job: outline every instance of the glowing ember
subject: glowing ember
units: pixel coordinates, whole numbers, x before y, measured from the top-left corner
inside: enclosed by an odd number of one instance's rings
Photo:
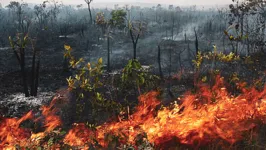
[[[256,126],[258,122],[265,122],[266,116],[266,85],[262,91],[259,91],[254,88],[244,88],[243,84],[239,84],[239,88],[242,93],[237,96],[232,96],[227,90],[223,82],[223,78],[218,77],[215,85],[211,87],[204,85],[200,85],[196,95],[188,91],[181,100],[181,105],[175,104],[172,106],[163,108],[158,110],[160,103],[157,92],[151,92],[139,97],[139,104],[136,109],[135,113],[131,115],[129,120],[117,122],[106,123],[93,130],[88,129],[84,124],[77,124],[68,132],[63,141],[67,145],[79,147],[81,149],[85,149],[97,143],[105,148],[112,141],[109,137],[110,135],[119,137],[118,140],[120,144],[130,143],[136,146],[136,141],[140,135],[147,138],[148,141],[159,147],[166,145],[170,142],[192,145],[199,145],[218,140],[223,140],[232,144],[242,139],[243,134]],[[30,136],[26,130],[19,128],[20,123],[26,119],[30,119],[31,112],[19,120],[13,119],[5,119],[0,126],[0,133],[1,147],[7,148],[17,144],[26,146],[25,139]],[[45,124],[46,129],[45,132],[50,132],[60,125],[60,121],[52,108],[54,100],[49,107],[43,107],[43,115],[46,119]],[[45,133],[39,133],[39,136],[44,137]],[[31,135],[31,138],[36,137],[36,135]]]

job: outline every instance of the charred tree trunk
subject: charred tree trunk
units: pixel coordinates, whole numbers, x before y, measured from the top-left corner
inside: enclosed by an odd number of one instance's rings
[[[172,36],[172,40],[174,40],[174,33],[175,21],[175,17],[173,13],[172,20],[172,29],[171,30],[172,34],[171,32]]]
[[[169,77],[171,77],[172,67],[172,49],[169,49],[169,68],[168,72],[169,70],[168,74],[169,72]]]
[[[93,24],[92,15],[91,10],[90,3],[88,3],[88,7],[90,18],[90,24]]]
[[[171,85],[172,87],[171,81],[172,77],[171,79],[172,65],[172,50],[170,47],[169,52],[169,63],[168,78],[168,93],[171,93]]]
[[[33,51],[32,65],[31,72],[31,82],[30,87],[31,85],[30,91],[30,95],[33,96],[37,96],[39,75],[40,62],[40,58],[38,58],[37,64],[36,62],[36,58],[37,52],[35,48]]]
[[[264,47],[265,41],[264,43],[265,35],[265,27],[266,27],[265,23],[265,19],[263,16],[262,21],[262,31],[261,35],[262,39],[261,40],[261,45],[260,43],[261,47],[261,52],[264,52]]]
[[[20,61],[21,60],[20,64],[21,68],[22,80],[23,84],[23,88],[25,96],[25,97],[29,97],[30,95],[28,90],[27,81],[27,75],[26,75],[27,73],[25,67],[25,50],[24,48],[20,48],[20,57],[21,55],[20,59],[21,57]]]
[[[134,49],[133,59],[136,59],[137,58],[136,54],[137,48],[137,43],[133,42],[133,51]]]
[[[35,81],[34,94],[33,96],[37,96],[38,89],[39,83],[39,77],[40,63],[40,58],[37,62],[37,66],[35,72],[36,70]]]
[[[110,72],[111,71],[110,66],[110,38],[108,33],[107,42],[107,53],[108,51],[107,58],[107,71]]]
[[[240,36],[242,37],[244,33],[244,12],[242,12],[241,15],[240,19],[241,23],[241,32],[240,30],[241,34]]]
[[[76,117],[77,111],[76,113],[77,109],[77,95],[78,95],[76,91],[72,91],[71,93],[70,104],[70,111],[69,118],[70,124],[74,123],[76,121]]]
[[[135,40],[132,29],[129,29],[130,34],[133,46],[133,59],[136,59],[138,57],[136,56],[137,50],[137,45],[139,37],[140,37],[140,33],[139,32]]]
[[[196,68],[196,65],[194,68],[195,71],[194,76],[194,83],[193,87],[195,88],[198,82],[199,71],[200,70]],[[194,29],[195,37],[195,41],[196,53],[195,57],[197,58],[198,52],[199,54],[198,43],[198,37],[195,27]]]
[[[198,44],[199,46],[198,41],[198,37],[196,29],[194,28],[195,37],[195,41],[196,55],[197,55],[199,51]]]
[[[178,59],[179,67],[181,71],[183,70],[183,66],[181,62],[181,54],[186,50],[184,50],[178,53]],[[182,75],[182,74],[181,73],[181,75]]]
[[[35,77],[36,79],[35,72],[35,68],[36,54],[36,50],[33,50],[32,66],[31,75],[31,84],[30,95],[33,96],[35,95],[34,91],[35,93],[35,80],[36,82]]]
[[[20,67],[20,71],[22,80],[23,91],[25,95],[25,97],[33,96],[37,96],[37,92],[36,88],[38,87],[38,81],[39,75],[38,71],[39,71],[40,60],[39,58],[36,69],[36,56],[37,52],[35,48],[33,48],[32,63],[30,75],[30,85],[28,88],[28,72],[26,68],[25,51],[26,39],[28,38],[24,37],[24,41],[19,43],[14,42],[10,36],[10,44],[15,55],[18,61]],[[13,46],[16,45],[17,47]],[[29,90],[30,87],[30,92]]]
[[[246,31],[247,37],[246,39],[247,43],[247,52],[249,56],[250,54],[250,46],[249,33],[249,26],[248,17],[246,17],[247,29],[247,33]]]
[[[159,44],[158,47],[158,62],[159,70],[160,78],[163,79],[163,74],[161,64],[161,49]]]

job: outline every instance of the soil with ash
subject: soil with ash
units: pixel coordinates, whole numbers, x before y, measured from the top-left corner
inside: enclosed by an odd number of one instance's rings
[[[71,75],[71,73],[63,72],[63,42],[56,45],[61,45],[60,47],[51,45],[43,50],[41,56],[40,79],[39,83],[38,96],[34,97],[24,98],[23,93],[22,82],[18,64],[16,58],[11,50],[1,50],[0,57],[0,62],[1,66],[0,71],[0,116],[11,117],[18,117],[31,110],[39,109],[41,105],[49,103],[53,96],[62,89],[66,89],[67,85],[66,79]],[[164,91],[163,100],[163,104],[168,104],[173,100],[175,100],[192,87],[193,79],[193,71],[181,81],[173,80],[170,85],[171,89],[169,92],[168,88],[169,84],[167,82],[162,85],[161,86]],[[241,77],[250,79],[247,80],[253,81],[250,77],[260,78],[262,74],[259,74],[255,77],[253,71],[249,71],[249,69],[265,72],[266,68],[266,54],[253,56],[252,57],[256,58],[255,64],[247,65],[238,64],[238,70],[242,73]],[[122,68],[130,58],[132,51],[125,51],[130,45],[130,43],[121,45],[114,45],[112,55],[113,60],[112,65],[113,70]],[[152,64],[155,67],[153,72],[158,72],[156,60],[156,53],[152,47],[150,50],[145,52],[140,51],[139,58],[141,64],[146,65]],[[98,57],[91,57],[85,51],[77,50],[76,51],[74,43],[69,43],[75,50],[74,54],[77,58],[84,57],[86,61],[92,61],[97,60]],[[91,56],[103,56],[105,59],[106,52],[101,50],[93,50]],[[222,72],[226,74],[229,74],[235,71],[225,66]],[[178,68],[178,62],[173,62],[173,68]],[[190,60],[187,60],[185,68],[188,68]],[[167,74],[166,68],[162,68],[166,76]],[[173,58],[177,58],[177,56],[174,52]],[[172,73],[179,71],[173,70]],[[162,64],[168,63],[166,61]],[[28,70],[32,70],[29,67]],[[135,96],[134,99],[138,99]],[[167,61],[168,57],[165,58]]]
[[[21,76],[19,71],[17,71],[6,73],[0,74],[0,96],[1,94],[0,103],[0,116],[13,117],[18,117],[31,110],[35,110],[40,108],[39,106],[50,102],[50,101],[59,89],[65,89],[66,87],[66,77],[70,74],[68,73],[64,73],[61,68],[57,67],[50,67],[45,69],[41,69],[40,74],[41,74],[39,82],[40,82],[38,90],[38,96],[36,97],[25,97],[22,90],[23,90]]]

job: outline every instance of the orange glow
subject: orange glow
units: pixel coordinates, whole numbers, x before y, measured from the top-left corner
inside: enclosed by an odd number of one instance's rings
[[[222,77],[217,77],[216,84],[211,87],[207,85],[200,85],[196,94],[188,92],[180,99],[181,105],[175,103],[171,106],[159,109],[160,101],[158,98],[159,93],[155,92],[150,92],[139,97],[139,104],[136,108],[134,113],[128,117],[130,119],[117,122],[108,122],[96,128],[96,130],[91,130],[83,124],[75,124],[73,128],[69,130],[64,138],[63,143],[71,146],[75,146],[81,149],[86,149],[97,141],[101,146],[105,147],[112,141],[107,135],[119,136],[118,140],[120,144],[130,144],[135,145],[136,140],[139,135],[147,135],[147,140],[159,147],[163,147],[171,142],[179,143],[189,145],[202,145],[217,140],[222,140],[232,144],[242,139],[244,133],[254,128],[260,122],[265,123],[266,115],[266,86],[260,92],[255,88],[244,88],[246,84],[239,84],[240,95],[234,96],[228,91]],[[1,147],[9,148],[16,144],[25,146],[27,144],[25,141],[26,137],[36,137],[36,134],[31,136],[27,130],[19,128],[20,123],[31,118],[32,114],[31,112],[19,120],[15,119],[6,119],[0,125],[0,133]],[[55,99],[49,107],[42,107],[43,115],[46,119],[45,124],[46,129],[44,133],[39,133],[39,137],[44,137],[46,132],[50,132],[60,125],[60,120],[55,114],[55,109],[52,109],[54,104]]]
[[[31,131],[20,127],[21,123],[27,120],[32,119],[33,119],[33,113],[31,112],[28,113],[20,119],[10,118],[4,119],[4,120],[0,122],[0,149],[9,150],[16,150],[15,146],[18,145],[21,147],[26,147],[33,144],[39,144],[39,141],[45,137],[48,133],[52,131],[61,124],[59,116],[55,116],[56,109],[54,108],[53,107],[56,101],[56,97],[55,100],[54,98],[49,106],[42,106],[41,111],[42,109],[42,115],[45,117],[44,122],[44,127],[47,129],[43,132],[41,132],[36,134],[29,132]],[[35,119],[35,121],[41,120],[39,119]]]
[[[32,112],[30,112],[26,114],[26,115],[19,119],[14,118],[10,118],[1,120],[0,127],[0,149],[13,150],[14,148],[13,144],[14,145],[18,144],[22,146],[23,146],[27,144],[27,138],[30,137],[30,132],[27,130],[19,127],[22,122],[24,121],[32,118]]]

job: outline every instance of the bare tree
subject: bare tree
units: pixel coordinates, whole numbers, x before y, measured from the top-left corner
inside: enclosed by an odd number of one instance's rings
[[[47,1],[44,1],[43,3],[39,5],[35,5],[34,9],[34,13],[36,16],[38,21],[39,27],[40,29],[44,29],[47,24],[47,19],[49,16],[49,14],[47,10],[46,9]]]
[[[58,0],[51,0],[47,2],[51,3],[50,4],[50,11],[47,13],[49,13],[51,18],[49,19],[51,19],[51,23],[54,28],[55,24],[56,26],[57,16],[60,12],[60,7],[63,6],[59,4]]]
[[[129,26],[129,31],[131,39],[133,46],[133,59],[136,59],[137,55],[136,57],[137,47],[138,41],[140,37],[143,32],[144,26],[143,28],[143,24],[140,20],[139,22],[129,23],[128,28]]]
[[[92,24],[93,23],[91,10],[91,6],[90,5],[93,0],[83,0],[87,3],[90,17],[90,23]]]
[[[231,17],[232,15],[231,21],[236,21],[239,25],[240,23],[240,34],[238,37],[234,37],[238,43],[238,41],[242,41],[244,39],[247,39],[248,51],[250,51],[250,49],[249,45],[252,40],[255,44],[255,48],[256,46],[261,52],[265,52],[264,45],[265,47],[265,36],[266,24],[265,26],[266,18],[266,14],[265,16],[266,11],[265,7],[266,5],[265,0],[242,0],[244,1],[236,0],[232,0],[232,1],[237,4],[232,4],[229,6],[231,13]],[[246,26],[244,26],[245,14],[247,19],[246,20],[248,21],[249,16],[251,16],[256,19],[256,25],[255,25],[252,30],[251,23],[249,26],[248,22],[246,22]],[[247,38],[242,38],[244,37],[244,32],[246,32],[246,37]]]
[[[15,1],[11,1],[9,5],[6,7],[8,8],[14,12],[17,18],[17,20],[16,20],[18,23],[18,28],[19,32],[23,33],[25,32],[24,29],[24,25],[23,27],[24,23],[23,24],[24,20],[23,16],[25,7],[27,7],[27,3],[22,2],[22,3],[17,2]],[[16,17],[14,16],[13,16],[14,18]]]

